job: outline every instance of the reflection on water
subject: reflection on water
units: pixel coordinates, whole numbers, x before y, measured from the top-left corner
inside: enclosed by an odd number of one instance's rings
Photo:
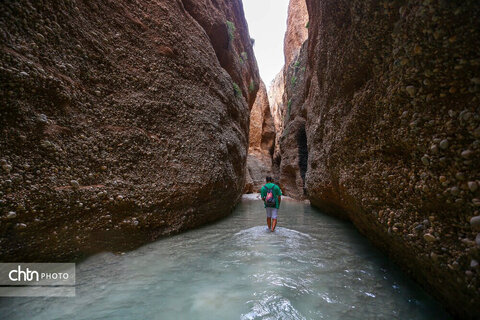
[[[231,216],[215,224],[156,242],[124,255],[98,254],[77,265],[77,296],[73,298],[5,298],[0,301],[0,318],[5,319],[448,319],[442,308],[416,285],[410,281],[349,224],[324,215],[302,202],[282,202],[277,230],[274,234],[266,230],[264,209],[260,201],[244,199]]]

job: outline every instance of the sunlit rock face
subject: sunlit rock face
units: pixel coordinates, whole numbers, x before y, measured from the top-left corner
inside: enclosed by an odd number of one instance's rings
[[[69,260],[104,250],[123,251],[163,236],[191,228],[227,215],[239,199],[244,187],[248,142],[249,107],[253,104],[259,84],[259,76],[240,1],[204,1],[200,2],[180,1],[30,1],[25,0],[0,2],[0,62],[0,114],[0,261],[50,261]]]
[[[289,66],[299,52],[302,45],[308,37],[308,33],[309,21],[307,8],[305,0],[290,0],[288,10],[287,25],[287,29],[285,34],[284,43],[285,66]]]
[[[283,102],[284,84],[284,80],[283,67],[282,70],[278,73],[273,81],[272,81],[268,90],[268,97],[270,105],[271,112],[273,119],[276,133],[274,150],[272,168],[275,177],[275,181],[279,182],[279,167],[281,158],[280,151],[279,146],[280,148],[279,140],[283,131],[283,117],[284,107]]]
[[[265,86],[262,81],[254,104],[251,111],[250,116],[249,146],[247,162],[247,175],[245,192],[257,192],[265,182],[266,175],[272,175],[272,158],[275,140],[275,129]]]
[[[305,124],[306,118],[304,106],[304,76],[306,68],[307,51],[305,42],[308,36],[308,14],[305,0],[291,0],[288,7],[287,29],[285,35],[284,44],[285,66],[272,84],[270,92],[277,132],[276,146],[273,161],[273,169],[275,177],[281,186],[285,194],[297,199],[305,199],[305,194],[304,184],[308,155],[306,141]],[[304,46],[303,52],[299,52]]]
[[[480,178],[480,79],[480,60],[478,52],[480,45],[480,8],[477,1],[414,1],[390,2],[331,0],[319,1],[307,0],[310,22],[305,84],[306,134],[308,149],[308,165],[305,180],[306,191],[311,202],[325,211],[351,219],[360,231],[386,252],[443,303],[458,318],[478,319],[480,315],[479,239],[478,230],[480,195],[478,186]]]
[[[284,108],[283,105],[284,81],[283,68],[276,76],[269,86],[268,93],[268,98],[276,132],[280,132],[282,128],[283,123],[282,118],[283,117],[282,113]]]

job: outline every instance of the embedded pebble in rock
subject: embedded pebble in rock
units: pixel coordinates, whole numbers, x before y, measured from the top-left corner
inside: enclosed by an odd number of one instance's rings
[[[407,85],[406,90],[410,96],[411,97],[415,97],[416,89],[414,86],[408,86]]]
[[[479,264],[477,260],[473,259],[472,259],[470,263],[470,267],[473,269],[475,269],[479,267]]]
[[[70,181],[70,185],[71,185],[73,189],[79,189],[80,185],[78,181],[76,180],[72,180]]]
[[[2,166],[3,170],[7,173],[10,173],[12,169],[12,166],[8,164],[3,164]]]
[[[22,229],[26,228],[28,226],[24,223],[17,223],[16,226],[17,228]]]
[[[37,118],[39,122],[46,123],[48,123],[48,119],[46,115],[44,114],[39,114]]]
[[[439,145],[441,149],[446,150],[448,148],[449,144],[448,140],[446,139],[445,139],[441,141]]]
[[[422,224],[418,224],[415,228],[415,230],[419,231],[424,229],[424,226]]]
[[[478,138],[480,138],[480,127],[479,127],[475,129],[473,133],[474,136]]]
[[[470,224],[473,229],[480,230],[480,216],[475,216],[470,219]]]
[[[437,240],[436,237],[429,233],[425,233],[427,234],[424,234],[424,239],[428,242],[433,242]]]
[[[465,180],[465,175],[461,172],[457,172],[455,176],[457,180],[461,180],[461,181]]]
[[[7,217],[8,219],[15,218],[17,216],[16,212],[12,211],[10,211],[9,213],[8,211]]]
[[[477,182],[473,181],[469,181],[468,184],[468,188],[469,188],[471,192],[475,192],[478,188],[478,186]]]
[[[450,189],[450,193],[454,196],[457,196],[460,192],[459,188],[457,187],[453,187]]]
[[[429,165],[429,161],[428,156],[424,155],[421,159],[422,163],[427,166]]]
[[[471,150],[466,150],[462,152],[461,155],[462,157],[466,159],[470,158],[473,153]]]

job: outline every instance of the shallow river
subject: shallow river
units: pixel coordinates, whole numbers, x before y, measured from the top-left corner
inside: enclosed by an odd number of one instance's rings
[[[276,233],[265,231],[265,213],[261,202],[244,198],[233,214],[220,222],[153,243],[123,255],[98,254],[77,265],[76,298],[5,298],[0,301],[0,319],[7,319],[392,319],[449,319],[441,306],[401,272],[382,254],[378,251],[348,223],[334,219],[301,202],[284,201],[279,212],[279,221]]]

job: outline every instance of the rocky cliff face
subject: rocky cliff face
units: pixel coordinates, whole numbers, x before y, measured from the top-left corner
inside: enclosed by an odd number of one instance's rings
[[[257,91],[259,77],[240,1],[93,1],[3,1],[0,5],[0,92],[0,162],[0,261],[41,261],[68,260],[102,250],[127,250],[162,236],[197,226],[228,214],[243,191],[244,184],[249,110]]]
[[[265,86],[262,81],[254,104],[251,110],[250,117],[249,146],[247,162],[247,175],[245,193],[256,192],[265,184],[265,175],[272,175],[272,157],[274,149],[275,137],[275,129]]]
[[[306,133],[308,149],[308,164],[305,182],[310,202],[326,211],[351,219],[361,232],[386,251],[458,317],[479,319],[480,291],[479,249],[478,220],[480,201],[480,153],[480,59],[478,51],[480,47],[480,8],[477,1],[413,1],[391,2],[331,0],[320,1],[306,0],[310,17],[306,89]]]
[[[284,43],[285,64],[278,81],[276,80],[272,88],[272,100],[276,100],[277,126],[277,145],[274,156],[274,168],[275,176],[285,195],[298,199],[305,199],[305,175],[307,167],[308,152],[307,148],[305,128],[306,114],[304,106],[305,96],[304,76],[307,62],[307,55],[306,40],[308,36],[308,14],[305,0],[292,0],[289,4],[287,26]],[[279,84],[283,87],[278,88]]]
[[[280,157],[280,162],[278,168],[278,180],[284,194],[297,199],[305,199],[306,195],[305,184],[305,177],[307,169],[308,157],[308,153],[306,131],[306,117],[307,119],[305,100],[305,75],[307,60],[307,49],[308,41],[306,41],[292,61],[285,69],[285,83],[283,99],[284,100],[283,107],[282,131],[279,140],[279,148],[277,157]]]
[[[284,105],[283,101],[284,87],[285,86],[284,79],[284,73],[283,68],[277,75],[274,80],[271,84],[268,91],[268,97],[270,105],[271,112],[273,119],[276,133],[273,159],[272,168],[273,172],[275,181],[278,182],[279,180],[279,170],[281,158],[280,149],[280,145],[279,140],[283,131],[283,119]]]
[[[284,44],[285,66],[288,67],[292,62],[298,53],[302,45],[308,37],[308,13],[306,4],[305,0],[290,0],[288,9],[287,24],[287,28],[284,40]]]
[[[268,98],[273,119],[276,132],[280,131],[283,124],[283,115],[282,113],[284,108],[283,105],[284,81],[283,68],[276,76],[270,86],[268,90]]]

